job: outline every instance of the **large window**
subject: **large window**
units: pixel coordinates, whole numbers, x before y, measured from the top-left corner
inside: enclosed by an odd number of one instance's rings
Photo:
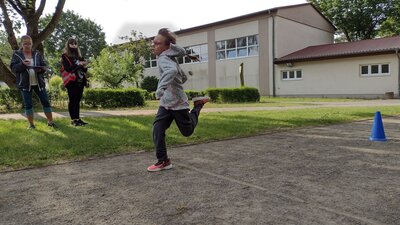
[[[232,39],[225,40],[219,41],[216,42],[216,59],[218,60],[234,58],[251,56],[258,55],[258,35],[251,35],[253,36],[249,36]]]
[[[284,70],[286,71],[281,71],[281,74],[282,80],[301,80],[302,78],[302,71],[300,70]]]
[[[361,76],[375,76],[386,75],[390,75],[390,64],[371,64],[367,65],[360,65],[360,72]]]
[[[183,48],[185,49],[187,54],[194,56],[196,56],[199,58],[200,62],[207,62],[208,60],[208,45],[206,44],[201,44],[203,45],[198,45],[186,47]],[[157,67],[157,60],[155,55],[151,54],[150,59],[146,60],[145,64],[145,68],[152,68]],[[183,57],[178,57],[177,59],[180,65],[181,64],[185,64],[192,63],[195,61],[192,61],[189,57],[185,56]]]
[[[197,56],[199,58],[200,62],[207,62],[208,60],[208,46],[207,44],[203,44],[201,45],[197,45],[193,46],[185,47],[186,53],[193,56]],[[193,61],[189,58],[186,56],[182,57],[179,57],[178,60],[179,64],[183,64],[191,63],[195,62]]]
[[[151,54],[150,59],[146,60],[145,64],[145,68],[152,68],[157,67],[157,63],[156,56],[153,54]]]

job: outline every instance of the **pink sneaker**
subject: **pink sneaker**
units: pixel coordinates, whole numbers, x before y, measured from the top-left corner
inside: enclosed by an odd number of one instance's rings
[[[196,97],[192,99],[194,103],[195,106],[199,105],[203,105],[202,106],[211,100],[210,99],[210,98],[206,96],[201,96],[203,97]]]
[[[156,164],[152,165],[147,168],[147,171],[151,172],[155,172],[163,170],[171,169],[172,168],[172,164],[170,160],[171,159],[169,159],[162,161],[158,161]]]

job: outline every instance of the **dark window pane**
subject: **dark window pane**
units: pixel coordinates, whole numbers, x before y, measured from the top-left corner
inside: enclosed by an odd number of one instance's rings
[[[157,61],[151,61],[151,67],[157,67]]]
[[[296,78],[301,79],[302,77],[302,72],[303,71],[299,70],[297,71],[296,72]]]
[[[226,43],[227,46],[227,49],[236,48],[236,39],[231,39],[226,41],[227,45]]]
[[[241,48],[237,50],[237,56],[240,57],[247,56],[247,48]]]
[[[368,74],[368,66],[362,66],[361,69],[361,74],[365,75]]]
[[[371,74],[378,74],[379,72],[379,66],[377,65],[371,65]]]
[[[247,46],[247,38],[245,37],[241,38],[238,38],[237,41],[237,47],[243,47]]]
[[[248,44],[249,46],[254,45],[258,45],[258,35],[252,35],[254,36],[249,36],[248,39]]]
[[[225,59],[225,51],[218,51],[217,54],[216,59],[217,57],[217,60],[221,59]]]
[[[383,64],[382,67],[382,73],[389,73],[389,64]]]
[[[189,46],[189,48],[185,48],[186,52],[186,54],[190,54],[188,55],[192,54],[192,50]]]
[[[232,58],[236,57],[236,50],[228,50],[227,53],[227,58]]]
[[[289,77],[290,79],[294,79],[295,78],[295,74],[294,71],[289,71]]]
[[[254,47],[249,47],[248,50],[248,56],[258,55],[258,47],[256,46]]]
[[[178,57],[177,60],[178,58],[178,63],[181,64],[183,64],[183,57]]]
[[[283,72],[282,73],[282,79],[287,79],[288,77],[287,76],[287,72],[285,71]]]
[[[185,56],[184,59],[185,63],[190,63],[191,61],[191,59]]]
[[[146,61],[145,64],[145,68],[150,68],[150,61]]]
[[[225,41],[219,41],[217,42],[216,43],[216,49],[219,50],[224,50],[225,48]]]

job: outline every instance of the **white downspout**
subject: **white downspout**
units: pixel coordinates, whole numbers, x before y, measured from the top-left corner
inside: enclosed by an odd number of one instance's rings
[[[398,95],[400,98],[400,61],[399,48],[396,48],[395,54],[396,53],[398,60]]]

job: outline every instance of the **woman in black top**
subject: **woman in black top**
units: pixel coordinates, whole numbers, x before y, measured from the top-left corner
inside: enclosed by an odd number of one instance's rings
[[[74,38],[69,38],[65,46],[64,51],[61,57],[61,61],[62,65],[64,71],[68,72],[68,76],[63,75],[63,79],[65,87],[67,88],[69,100],[68,108],[71,120],[71,124],[75,126],[80,126],[88,124],[80,119],[80,103],[83,93],[84,88],[87,83],[86,75],[87,69],[87,62],[81,55],[80,49],[78,47],[78,41]]]

